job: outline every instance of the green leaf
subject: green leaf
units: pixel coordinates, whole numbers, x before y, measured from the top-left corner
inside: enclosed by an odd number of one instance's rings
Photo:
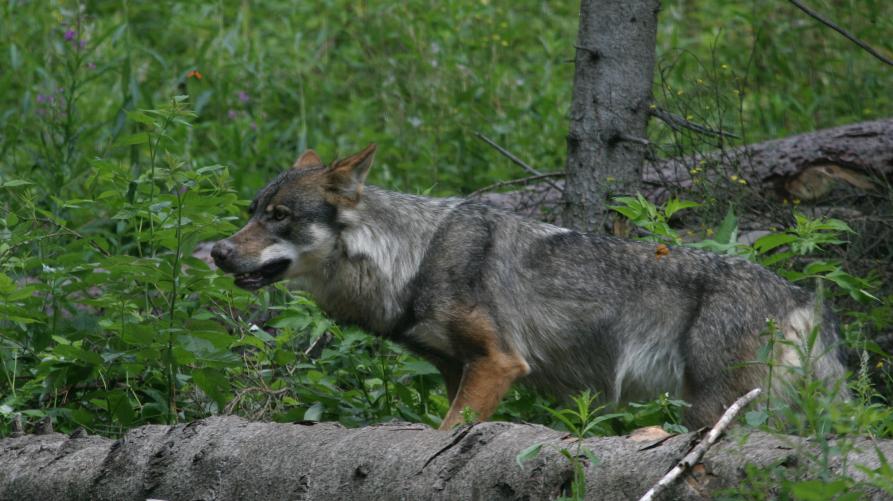
[[[795,483],[791,486],[791,491],[796,499],[806,501],[823,501],[831,499],[838,494],[847,490],[848,486],[846,482],[841,480],[831,482],[815,479],[817,480],[807,480]]]
[[[220,370],[212,368],[204,368],[202,369],[197,369],[192,372],[192,379],[199,388],[217,403],[219,410],[224,407],[231,397],[230,392],[231,387],[230,382],[226,375]]]
[[[140,132],[135,134],[124,136],[118,139],[114,144],[115,147],[125,146],[148,143],[149,137],[148,133],[144,132]]]
[[[304,414],[303,419],[307,421],[320,421],[323,415],[324,407],[321,402],[316,402],[307,409]]]
[[[612,206],[611,209],[623,215],[629,219],[635,221],[639,219],[641,213],[633,208],[620,206]]]
[[[679,211],[688,208],[698,207],[702,204],[695,202],[689,201],[685,201],[674,198],[667,202],[666,206],[664,210],[665,216],[668,219],[674,214]]]
[[[70,360],[82,362],[94,366],[99,366],[103,364],[102,358],[97,354],[77,347],[72,345],[65,345],[61,344],[54,347],[52,351],[56,355]]]
[[[6,187],[4,188],[23,186],[28,185],[35,184],[29,181],[20,179],[14,179],[8,180],[0,183],[0,187]]]
[[[112,414],[119,423],[124,426],[127,426],[134,422],[135,414],[128,396],[123,390],[116,390],[107,395],[106,400]]]
[[[154,119],[141,110],[134,110],[127,113],[127,116],[129,120],[147,125],[154,126],[155,124]]]
[[[726,244],[729,243],[735,243],[737,239],[737,225],[738,221],[732,206],[729,206],[726,215],[721,223],[719,228],[716,233],[715,238],[717,242]]]
[[[519,467],[523,468],[525,462],[530,460],[536,457],[540,454],[542,447],[543,443],[539,443],[528,447],[521,451],[516,457],[516,462],[519,466]]]
[[[767,412],[763,410],[753,410],[755,411],[750,411],[745,414],[745,420],[748,425],[752,427],[758,427],[766,423],[769,417]]]
[[[788,244],[798,239],[795,235],[784,233],[774,233],[761,237],[754,242],[753,246],[756,251],[761,254],[764,254],[781,246]]]
[[[581,447],[581,451],[584,455],[589,461],[591,466],[595,466],[600,463],[600,459],[593,451],[586,447]]]

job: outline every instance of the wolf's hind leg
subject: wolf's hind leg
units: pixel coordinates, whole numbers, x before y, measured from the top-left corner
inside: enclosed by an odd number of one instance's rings
[[[529,372],[529,368],[525,361],[519,357],[501,353],[491,353],[484,357],[478,358],[466,364],[464,368],[456,396],[452,399],[450,408],[440,427],[443,430],[448,430],[463,422],[463,410],[467,407],[475,412],[477,420],[483,421],[490,417],[513,382],[518,378],[525,375]]]
[[[451,404],[455,399],[461,380],[463,368],[461,363],[452,360],[438,359],[431,359],[432,364],[436,367],[443,377],[447,392],[448,400]]]

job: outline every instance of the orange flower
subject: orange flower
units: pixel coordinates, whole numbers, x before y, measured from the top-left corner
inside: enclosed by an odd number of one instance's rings
[[[662,257],[670,254],[670,249],[664,244],[658,244],[656,248],[655,255],[657,260],[658,260]]]
[[[200,80],[204,77],[203,76],[199,71],[195,70],[190,70],[187,74],[187,78],[197,78],[195,79]]]

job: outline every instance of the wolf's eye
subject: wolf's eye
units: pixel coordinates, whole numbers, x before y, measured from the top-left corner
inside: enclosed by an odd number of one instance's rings
[[[289,211],[285,208],[280,206],[276,206],[273,211],[273,219],[277,221],[281,221],[285,219],[289,216]]]

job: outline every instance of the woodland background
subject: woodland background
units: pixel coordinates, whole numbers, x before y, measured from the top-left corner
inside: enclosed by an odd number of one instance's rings
[[[252,295],[191,254],[198,244],[231,234],[243,221],[252,194],[309,147],[329,161],[374,142],[379,145],[370,183],[396,190],[440,196],[467,194],[526,174],[476,135],[482,133],[544,172],[561,171],[565,162],[579,4],[572,2],[444,1],[436,2],[5,2],[0,9],[0,334],[0,437],[11,433],[16,419],[28,428],[49,417],[57,431],[79,429],[114,438],[141,424],[186,422],[216,414],[235,414],[259,421],[335,420],[352,427],[395,419],[436,425],[448,406],[440,378],[432,366],[389,343],[327,320],[306,296],[281,284]],[[784,2],[757,0],[739,2],[665,1],[659,14],[655,106],[733,137],[680,132],[653,118],[647,130],[651,162],[768,140],[824,128],[893,116],[893,70]],[[798,408],[775,408],[746,415],[748,427],[818,436],[828,433],[889,437],[893,432],[888,352],[884,349],[893,324],[891,187],[881,179],[869,193],[842,188],[839,205],[854,200],[875,219],[865,228],[827,217],[808,202],[794,198],[772,202],[785,216],[772,221],[775,240],[737,245],[739,214],[767,195],[733,173],[720,188],[708,183],[674,195],[689,202],[684,220],[670,216],[687,205],[663,206],[641,199],[618,200],[619,212],[647,231],[634,236],[746,255],[809,287],[819,282],[843,322],[857,400],[846,406],[832,404],[822,389],[804,382]],[[815,1],[814,6],[886,53],[893,53],[893,3],[881,0]],[[681,402],[665,397],[614,411],[588,432],[616,434],[651,424],[678,432]],[[576,420],[556,403],[517,387],[495,417],[574,430]],[[745,488],[757,494],[780,488],[808,500],[813,485],[755,470]],[[893,488],[890,468],[873,483]],[[845,476],[832,480],[847,488],[857,482]]]

